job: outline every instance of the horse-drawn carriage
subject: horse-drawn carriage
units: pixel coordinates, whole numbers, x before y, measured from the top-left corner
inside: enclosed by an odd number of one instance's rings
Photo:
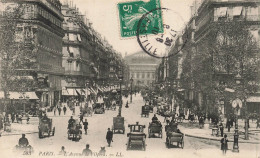
[[[123,135],[125,133],[124,118],[125,117],[117,116],[118,117],[113,117],[113,123],[112,130],[114,134],[117,130],[118,133],[122,133],[119,131],[122,131]]]
[[[144,150],[145,152],[146,148],[145,140],[146,138],[146,134],[144,132],[145,125],[139,125],[138,122],[136,124],[128,125],[128,126],[130,129],[130,133],[127,134],[127,137],[129,137],[127,145],[127,150],[140,149]]]
[[[85,107],[81,109],[81,112],[83,115],[89,117],[87,116],[92,116],[93,111],[92,107],[85,106]]]
[[[104,103],[98,102],[94,104],[93,105],[93,109],[95,114],[104,114],[105,112]]]
[[[172,124],[174,125],[167,125],[165,126],[166,136],[167,136],[166,139],[166,143],[168,148],[170,148],[173,144],[175,142],[177,143],[177,147],[179,147],[180,144],[182,149],[184,148],[184,134],[180,132],[180,130],[178,129],[176,124]]]
[[[48,136],[48,137],[52,135],[53,137],[55,133],[55,127],[53,127],[52,120],[53,119],[46,118],[44,117],[40,119],[39,122],[39,127],[38,125],[39,133],[39,138],[43,138],[47,136]]]
[[[146,105],[142,106],[141,118],[142,117],[149,117],[150,109],[151,108],[147,105]]]
[[[158,121],[156,122],[149,123],[148,132],[148,138],[153,137],[157,138],[155,137],[162,138],[162,124]],[[156,135],[157,133],[157,137]]]
[[[68,129],[68,133],[67,131],[68,137],[68,139],[71,140],[77,141],[81,139],[82,137],[82,132],[81,128],[82,128],[78,120],[74,120],[74,121],[69,122]]]

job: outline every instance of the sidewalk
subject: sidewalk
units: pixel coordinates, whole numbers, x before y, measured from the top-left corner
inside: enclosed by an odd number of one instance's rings
[[[11,123],[11,132],[7,132],[2,130],[1,132],[0,130],[0,135],[3,136],[21,135],[22,134],[33,134],[38,133],[38,127],[39,121],[38,117],[30,117],[30,119],[29,124],[25,123],[22,124],[18,123]],[[56,115],[54,115],[54,112],[47,112],[47,116],[50,118],[56,117],[68,117],[72,116],[76,119],[79,119],[79,115],[78,117],[79,111],[79,107],[76,107],[75,110],[76,115],[72,115],[72,111],[71,110],[67,108],[67,111],[65,116],[63,112],[64,111],[62,111],[60,116],[58,115],[58,111],[56,111]]]
[[[185,136],[197,138],[202,139],[206,139],[216,141],[220,141],[222,137],[220,136],[214,136],[212,135],[212,131],[206,123],[204,126],[204,128],[200,129],[198,123],[191,123],[186,120],[182,123],[179,123],[179,128],[185,135]],[[251,128],[249,128],[249,140],[245,140],[244,137],[244,130],[240,125],[239,128],[239,142],[242,143],[260,144],[260,136],[259,138],[260,133],[260,129],[256,129],[254,125],[251,122]],[[224,134],[227,134],[228,138],[230,142],[233,142],[234,138],[234,127],[232,128],[231,129],[229,133],[225,127],[224,130]]]
[[[39,123],[38,117],[30,117],[30,119],[29,124],[25,123],[22,124],[18,123],[11,123],[11,132],[1,131],[1,136],[9,136],[16,135],[27,134],[31,134],[38,133],[38,121]]]

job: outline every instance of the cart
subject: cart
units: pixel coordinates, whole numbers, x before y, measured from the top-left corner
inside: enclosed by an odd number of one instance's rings
[[[55,132],[55,127],[52,126],[52,119],[47,118],[43,118],[39,120],[39,125],[38,127],[39,131],[38,136],[39,134],[39,138],[43,138],[47,136],[49,137],[50,136],[54,136]]]
[[[93,106],[94,113],[97,114],[104,114],[105,112],[104,103],[95,103]]]
[[[113,117],[113,124],[112,129],[113,133],[116,133],[117,130],[117,133],[121,133],[124,134],[125,133],[124,118],[125,117],[121,117],[119,116],[117,117]]]
[[[175,126],[166,125],[165,127],[166,133],[166,143],[168,148],[170,148],[173,144],[175,142],[177,143],[177,147],[181,147],[183,150],[184,146],[184,134],[180,132],[180,130]]]
[[[140,149],[145,151],[146,149],[145,138],[146,140],[146,135],[143,131],[143,130],[145,127],[145,125],[139,125],[138,122],[136,124],[128,125],[128,126],[130,129],[130,133],[127,134],[128,139],[128,143],[126,144],[127,146],[127,150],[133,150],[135,149],[140,150]]]
[[[162,138],[162,124],[159,122],[155,122],[157,123],[149,123],[148,132],[148,138],[152,138],[150,137],[157,138]]]
[[[82,132],[81,128],[82,128],[78,120],[74,120],[76,121],[74,122],[70,125],[69,124],[67,135],[68,133],[68,138],[69,140],[78,141],[82,138]]]
[[[142,117],[149,117],[150,110],[149,106],[146,105],[142,106],[141,118]]]

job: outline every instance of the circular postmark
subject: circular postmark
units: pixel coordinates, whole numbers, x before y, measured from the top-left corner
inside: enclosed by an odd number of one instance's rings
[[[172,10],[165,8],[157,8],[148,12],[142,16],[138,23],[137,28],[137,40],[141,48],[148,54],[154,57],[159,58],[166,58],[178,54],[182,50],[186,43],[188,38],[183,36],[183,31],[185,27],[185,23],[181,16],[177,13]]]

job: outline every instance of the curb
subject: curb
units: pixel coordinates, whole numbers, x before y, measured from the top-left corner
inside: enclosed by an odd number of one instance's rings
[[[25,133],[20,133],[8,134],[4,134],[0,135],[0,137],[7,136],[21,135],[24,134],[35,134],[40,132],[23,132]]]
[[[187,134],[183,133],[185,134],[185,136],[194,138],[203,139],[216,141],[220,141],[220,139],[216,138],[210,138],[206,137],[198,136]],[[245,141],[239,140],[239,143],[243,143],[256,144],[260,144],[260,142]],[[231,142],[235,142],[232,140],[228,141]]]

